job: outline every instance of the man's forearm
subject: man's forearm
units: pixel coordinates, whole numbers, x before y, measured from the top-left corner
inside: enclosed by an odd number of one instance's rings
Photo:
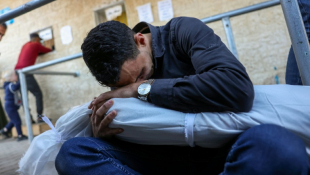
[[[230,70],[222,70],[220,71],[215,71],[205,72],[202,74],[189,76],[184,78],[170,79],[162,79],[156,80],[152,87],[150,95],[149,95],[152,103],[160,106],[184,112],[220,112],[225,111],[246,112],[250,110],[253,103],[254,93],[253,86],[247,75],[243,75],[239,72],[234,72]]]

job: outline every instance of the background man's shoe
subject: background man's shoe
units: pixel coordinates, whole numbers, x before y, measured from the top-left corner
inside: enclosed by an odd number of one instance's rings
[[[38,114],[37,119],[37,123],[42,123],[43,122],[44,123],[43,119],[41,118],[45,116],[41,114]]]
[[[37,123],[44,123],[44,121],[40,118],[38,118],[37,121]]]
[[[6,131],[3,130],[5,129],[1,129],[0,132],[2,136],[3,134],[4,138],[9,138],[10,137],[8,132]]]
[[[28,137],[24,135],[20,136],[22,137],[18,136],[17,139],[18,142],[23,140],[27,140],[28,138]]]

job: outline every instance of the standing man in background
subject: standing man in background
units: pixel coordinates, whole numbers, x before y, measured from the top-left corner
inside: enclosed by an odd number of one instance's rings
[[[52,49],[45,47],[40,43],[41,39],[37,33],[34,33],[30,35],[30,40],[32,41],[27,42],[22,48],[21,52],[19,56],[18,61],[15,67],[15,70],[24,68],[30,66],[34,65],[38,55],[41,54],[47,53],[52,51]],[[36,105],[38,117],[38,122],[41,122],[41,118],[43,113],[43,96],[40,88],[37,82],[32,74],[27,74],[26,77],[27,89],[35,96],[36,100]]]
[[[3,128],[6,124],[7,122],[3,108],[1,100],[0,101],[0,128]],[[7,25],[4,23],[0,23],[0,41],[1,41],[3,36],[4,36],[7,29]],[[1,56],[1,52],[0,54]]]

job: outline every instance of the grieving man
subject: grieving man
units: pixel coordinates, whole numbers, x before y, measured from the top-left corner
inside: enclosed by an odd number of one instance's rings
[[[225,111],[242,112],[250,111],[253,103],[254,94],[253,85],[247,74],[245,69],[210,28],[197,19],[185,17],[171,19],[165,26],[156,27],[144,22],[138,23],[132,30],[125,25],[115,21],[110,21],[99,25],[90,31],[82,46],[83,56],[85,62],[99,83],[113,88],[114,90],[100,95],[89,107],[93,109],[93,114],[90,116],[94,137],[78,137],[66,141],[62,147],[56,159],[56,168],[59,174],[221,174],[308,174],[308,162],[296,163],[301,159],[308,159],[305,150],[305,146],[299,138],[281,127],[274,125],[260,125],[247,130],[232,142],[230,142],[221,148],[140,145],[117,140],[112,136],[122,132],[122,128],[109,128],[109,124],[117,114],[116,110],[106,113],[113,104],[112,98],[122,98],[135,97],[162,107],[188,113],[205,112],[221,112]]]

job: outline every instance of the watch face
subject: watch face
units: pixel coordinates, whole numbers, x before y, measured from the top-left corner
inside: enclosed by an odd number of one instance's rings
[[[145,95],[149,93],[151,88],[151,85],[147,83],[142,83],[138,88],[138,93],[141,95]]]

